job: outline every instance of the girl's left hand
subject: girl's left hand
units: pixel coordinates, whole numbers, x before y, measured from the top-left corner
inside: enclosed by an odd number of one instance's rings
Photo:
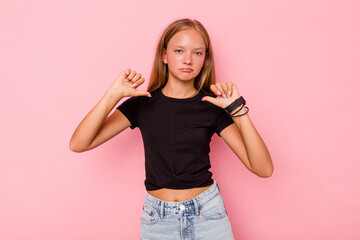
[[[230,82],[211,84],[210,88],[217,96],[216,98],[208,96],[203,97],[201,101],[207,101],[213,104],[222,108],[225,108],[232,103],[237,99],[241,96],[240,95],[235,84],[233,82],[229,81]]]

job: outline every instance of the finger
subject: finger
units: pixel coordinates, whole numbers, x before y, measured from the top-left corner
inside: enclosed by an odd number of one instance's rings
[[[139,73],[138,73],[132,78],[131,83],[133,84],[141,78],[143,76]]]
[[[223,89],[221,84],[220,83],[216,83],[215,85],[217,89],[221,94],[222,97],[226,98],[226,95]]]
[[[120,77],[125,78],[130,74],[131,70],[130,68],[128,68],[124,69],[120,74]]]
[[[223,90],[226,97],[227,99],[228,95],[228,88],[227,83],[222,83],[221,85]]]
[[[132,80],[135,75],[136,75],[136,71],[132,70],[134,71],[130,71],[132,72],[128,75],[127,79]]]
[[[210,87],[210,88],[214,93],[216,95],[220,96],[221,94],[221,93],[217,88],[215,85],[216,84],[212,84]]]
[[[131,87],[135,87],[135,88],[139,86],[143,83],[144,83],[145,79],[143,77],[141,78],[132,84]]]
[[[229,97],[231,96],[232,92],[232,87],[233,83],[230,81],[226,83],[228,84],[227,85],[228,93],[227,93]]]
[[[202,101],[206,101],[214,104],[216,98],[210,97],[211,96],[206,96],[202,98]]]

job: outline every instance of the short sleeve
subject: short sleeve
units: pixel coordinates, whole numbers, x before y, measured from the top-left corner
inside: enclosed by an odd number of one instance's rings
[[[225,128],[235,122],[233,120],[231,117],[224,109],[220,109],[219,114],[216,121],[215,132],[216,132],[218,136],[220,136],[220,132]]]
[[[138,127],[137,114],[138,103],[139,101],[138,97],[130,97],[118,106],[116,109],[122,112],[130,122],[131,124],[130,128],[133,129],[137,127]]]

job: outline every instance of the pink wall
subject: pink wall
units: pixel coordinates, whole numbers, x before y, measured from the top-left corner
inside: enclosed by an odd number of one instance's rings
[[[127,66],[145,75],[147,85],[157,39],[166,25],[177,18],[187,17],[199,19],[207,28],[212,38],[215,55],[218,81],[235,81],[250,110],[249,115],[268,147],[274,162],[275,170],[272,178],[262,179],[248,171],[219,137],[214,134],[211,155],[214,177],[220,184],[236,239],[257,240],[317,240],[360,239],[360,210],[359,143],[360,129],[359,90],[360,34],[358,1],[285,0],[265,1],[164,1],[47,1],[43,0],[23,1],[0,1],[0,107],[1,111],[0,192],[0,240],[93,240],[138,239],[141,209],[145,192],[143,146],[139,130],[129,129],[98,148],[88,152],[79,154],[69,151],[68,144],[71,135],[81,120],[101,98],[114,79]]]

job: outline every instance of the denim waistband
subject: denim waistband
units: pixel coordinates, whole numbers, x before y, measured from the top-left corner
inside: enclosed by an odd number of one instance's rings
[[[169,212],[173,212],[175,210],[183,212],[195,212],[195,215],[198,215],[201,207],[213,198],[220,194],[220,189],[218,183],[213,179],[213,184],[207,189],[194,198],[185,201],[175,202],[170,202],[161,200],[151,195],[145,190],[145,202],[158,212],[160,215],[160,217],[163,217],[165,213]]]

